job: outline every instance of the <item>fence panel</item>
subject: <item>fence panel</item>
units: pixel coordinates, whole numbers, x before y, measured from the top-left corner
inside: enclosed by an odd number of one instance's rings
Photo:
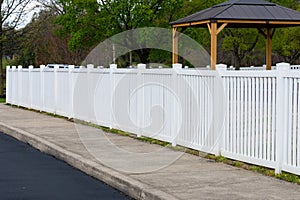
[[[158,73],[158,69],[153,69],[149,70],[144,70],[141,74],[142,83],[136,91],[142,95],[137,95],[139,104],[138,116],[142,116],[141,122],[142,132],[141,134],[145,136],[170,142],[172,142],[173,138],[171,127],[172,122],[170,121],[171,117],[171,113],[176,100],[176,95],[173,90],[172,82],[172,78],[173,74],[170,70],[163,70],[163,73]]]
[[[73,101],[73,114],[74,118],[85,121],[90,122],[90,104],[91,96],[89,90],[89,77],[88,70],[86,69],[78,69],[80,70],[76,70],[72,73],[73,75],[74,91],[72,99]]]
[[[300,73],[293,72],[291,75],[287,75],[284,79],[285,79],[285,84],[286,94],[285,98],[286,106],[286,124],[287,122],[286,130],[283,134],[286,139],[284,140],[285,144],[284,158],[283,163],[283,170],[288,171],[292,173],[300,174],[300,129],[299,131],[300,125]]]
[[[43,107],[42,102],[42,92],[41,88],[42,84],[41,85],[42,79],[42,73],[40,69],[33,69],[31,72],[31,82],[32,80],[31,89],[31,108],[38,110],[42,110]]]
[[[56,71],[55,90],[55,96],[56,112],[59,116],[60,115],[67,117],[69,116],[70,108],[69,110],[70,98],[70,91],[72,87],[71,87],[69,79],[70,74],[68,69],[59,69]]]
[[[135,122],[131,120],[135,118],[129,117],[136,111],[131,105],[133,100],[131,97],[131,95],[134,91],[137,86],[137,82],[136,73],[135,71],[127,69],[129,70],[118,71],[114,72],[112,76],[113,80],[113,87],[111,92],[113,109],[112,111],[113,127],[119,129],[129,132],[133,133],[137,130],[136,126],[136,122]]]
[[[12,89],[11,93],[11,97],[12,97],[11,101],[13,105],[19,105],[19,101],[18,92],[19,82],[20,80],[18,78],[19,75],[17,70],[15,65],[14,67],[13,65],[12,70],[12,74],[11,76],[12,80],[8,82],[12,83],[11,84]]]
[[[235,72],[241,76],[234,76],[233,74],[223,77],[225,80],[225,89],[228,102],[226,114],[227,112],[226,128],[224,137],[225,139],[225,143],[222,151],[222,155],[231,158],[268,167],[275,168],[276,156],[275,157],[276,151],[275,147],[276,141],[276,134],[275,125],[276,113],[275,109],[276,101],[276,76],[271,74],[267,75],[257,75],[254,77],[249,77],[250,74]]]
[[[93,99],[93,117],[91,121],[94,123],[109,127],[111,126],[111,120],[110,118],[112,110],[111,101],[111,91],[110,74],[109,70],[102,69],[101,71],[97,71],[92,73],[92,74],[94,81],[95,87]]]
[[[49,112],[52,113],[56,113],[55,96],[55,74],[53,69],[44,69],[43,74],[43,111]]]
[[[205,152],[212,153],[215,145],[216,145],[214,136],[213,131],[213,102],[214,82],[215,76],[211,75],[209,71],[204,71],[197,73],[191,73],[191,71],[184,72],[180,75],[178,81],[179,88],[178,92],[180,100],[182,113],[182,121],[180,133],[177,139],[178,144]]]

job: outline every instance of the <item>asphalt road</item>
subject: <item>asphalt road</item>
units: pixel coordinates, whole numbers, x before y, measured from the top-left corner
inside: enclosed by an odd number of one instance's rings
[[[72,200],[115,199],[129,199],[129,198],[115,189],[101,182],[66,164],[66,163],[48,155],[42,153],[28,145],[18,141],[0,132],[0,199],[4,200],[8,199],[13,200],[17,199],[28,200],[56,200],[61,199],[68,200]]]

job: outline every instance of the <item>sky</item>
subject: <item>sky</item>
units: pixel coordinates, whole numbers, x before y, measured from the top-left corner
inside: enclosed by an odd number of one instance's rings
[[[41,8],[39,6],[40,4],[34,0],[33,0],[27,5],[26,10],[25,12],[27,13],[24,17],[20,23],[16,28],[19,29],[24,28],[27,24],[31,22],[32,16],[33,18],[34,13],[38,13],[39,12]],[[9,20],[4,22],[13,21],[16,17],[16,15],[12,14],[8,19]],[[7,7],[5,6],[2,8],[4,9]]]
[[[27,9],[28,13],[24,18],[23,22],[18,26],[18,28],[22,28],[26,26],[27,24],[31,22],[32,16],[33,18],[34,13],[39,12],[40,8],[37,6],[41,5],[37,2],[34,1],[30,2],[27,6],[26,11]]]

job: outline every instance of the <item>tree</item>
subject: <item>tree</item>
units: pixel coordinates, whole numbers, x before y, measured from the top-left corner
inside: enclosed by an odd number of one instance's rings
[[[74,64],[79,65],[82,59],[86,56],[86,52],[79,49],[71,53],[68,48],[68,38],[61,38],[55,35],[55,31],[57,28],[53,21],[57,17],[58,13],[52,7],[48,7],[42,10],[34,15],[32,20],[26,27],[19,31],[22,36],[20,40],[21,49],[19,50],[18,55],[17,63],[27,66],[30,65],[37,65],[53,63]]]
[[[5,39],[4,34],[8,31],[14,30],[21,22],[23,18],[26,14],[26,8],[30,1],[31,0],[0,0],[0,4],[1,8],[0,12],[0,49],[1,53],[0,60],[0,96],[3,96],[3,92],[5,77],[5,70],[2,63],[3,57],[3,43]]]
[[[296,28],[291,28],[277,29],[273,40],[274,42],[273,47],[274,51],[273,52],[277,54],[280,60],[286,62],[295,64],[299,62],[300,56],[300,28],[298,27],[294,27]]]
[[[69,44],[69,49],[74,50],[85,47],[92,47],[105,39],[123,31],[130,30],[141,27],[149,27],[154,26],[169,27],[169,22],[173,20],[173,16],[182,4],[182,0],[105,0],[107,1],[101,0],[100,1],[94,0],[59,0],[63,8],[64,14],[57,18],[56,23],[62,26],[59,32],[62,36],[70,37]],[[140,49],[135,52],[138,56],[141,62],[147,62],[150,53],[150,49]]]
[[[256,46],[260,41],[262,37],[260,37],[260,35],[256,29],[233,29],[227,28],[229,29],[224,29],[222,33],[223,37],[223,42],[222,46],[226,53],[232,55],[231,60],[231,65],[234,65],[236,69],[240,68],[242,64],[244,64],[246,59],[244,59],[254,53],[254,50]],[[252,57],[252,60],[256,60],[254,59]]]

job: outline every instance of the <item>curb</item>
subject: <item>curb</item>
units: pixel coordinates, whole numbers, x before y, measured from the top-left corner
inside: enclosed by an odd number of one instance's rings
[[[99,180],[104,182],[109,185],[117,189],[131,197],[135,199],[139,199],[144,200],[148,199],[155,200],[160,200],[179,199],[174,196],[162,191],[155,188],[150,185],[141,182],[130,177],[120,173],[105,166],[95,162],[87,159],[81,156],[66,150],[65,149],[42,138],[25,131],[5,124],[0,121],[0,131],[18,140],[28,144],[44,153],[51,155],[59,159],[64,161],[70,165]]]

